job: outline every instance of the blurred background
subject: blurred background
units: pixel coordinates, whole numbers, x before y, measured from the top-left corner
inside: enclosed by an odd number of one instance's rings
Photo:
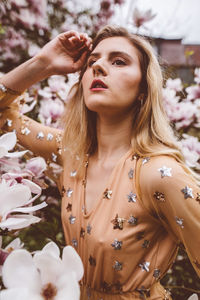
[[[200,173],[200,135],[199,131],[200,125],[200,36],[199,32],[200,24],[200,0],[170,0],[166,1],[156,0],[76,0],[72,1],[64,0],[0,0],[0,73],[5,73],[36,54],[42,46],[61,32],[71,29],[86,32],[92,37],[103,26],[109,23],[124,26],[134,33],[141,34],[148,38],[153,46],[162,67],[164,76],[163,99],[167,114],[172,126],[176,132],[179,144],[182,148],[187,164],[197,172]],[[67,92],[78,76],[71,75],[66,76],[53,76],[49,80],[36,84],[25,93],[21,102],[21,112],[48,126],[59,127],[59,119],[64,109],[64,105],[67,100]],[[40,249],[50,240],[55,241],[61,249],[65,246],[60,219],[60,197],[54,181],[49,176],[43,175],[43,199],[48,203],[48,207],[37,214],[43,219],[40,224],[33,225],[17,233],[3,234],[3,248],[18,235],[25,246],[30,251]],[[187,299],[194,293],[200,296],[200,281],[193,269],[182,246],[176,261],[163,279],[162,283],[175,300]],[[54,172],[58,172],[55,165]],[[5,171],[1,170],[0,175]]]

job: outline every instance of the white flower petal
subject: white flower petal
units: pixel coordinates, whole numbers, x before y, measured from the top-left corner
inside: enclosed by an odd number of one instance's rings
[[[80,257],[73,247],[69,246],[66,246],[65,248],[64,246],[62,258],[63,263],[69,272],[74,272],[76,275],[76,280],[79,281],[83,276],[84,271],[82,262]]]
[[[8,153],[4,156],[11,158],[17,158],[22,156],[29,151],[27,150],[23,151],[19,151],[10,153]]]
[[[26,288],[13,288],[15,289],[10,289],[1,291],[0,294],[0,299],[3,300],[14,300],[12,299],[19,300],[45,300],[38,294],[34,294],[36,293],[31,292]]]
[[[44,158],[40,157],[36,157],[31,159],[27,162],[26,166],[26,170],[27,169],[32,172],[35,176],[39,176],[46,170],[47,166],[46,162],[45,162]]]
[[[15,289],[10,289],[1,291],[0,294],[0,299],[3,300],[14,300],[12,299],[19,300],[45,300],[38,294],[34,294],[36,293],[31,292],[26,288],[13,288]]]
[[[23,184],[29,187],[32,193],[37,194],[41,194],[42,190],[40,186],[34,183],[34,182],[27,179],[23,179],[22,182]]]
[[[68,276],[63,276],[59,278],[62,279],[62,284],[59,284],[58,289],[57,295],[55,296],[55,300],[61,300],[66,299],[75,300],[80,299],[80,288],[78,283],[73,276],[69,274]]]
[[[33,292],[37,292],[40,291],[41,286],[40,281],[40,277],[38,272],[33,262],[33,260],[31,254],[27,251],[23,249],[19,249],[11,252],[9,256],[7,258],[3,266],[2,270],[3,278],[3,282],[6,288],[16,288],[25,287],[33,291]]]
[[[42,251],[38,251],[40,252],[36,252],[33,259],[36,266],[40,273],[42,284],[43,285],[47,285],[45,284],[51,283],[56,285],[57,280],[62,274],[62,262],[60,258],[56,258],[49,254]]]
[[[198,300],[199,299],[197,294],[193,294],[187,299],[190,300]]]
[[[10,213],[16,212],[27,213],[33,212],[41,209],[47,206],[47,203],[45,202],[41,202],[43,203],[34,206],[26,207],[22,207],[11,210]]]
[[[9,150],[13,149],[17,141],[17,138],[15,133],[14,132],[11,132],[7,133],[1,136],[0,139],[0,146],[4,147],[5,149],[9,151]]]
[[[0,146],[0,158],[4,157],[8,152],[5,147]]]
[[[20,238],[17,238],[15,239],[5,247],[5,250],[12,249],[21,249],[24,245],[25,244],[21,242]]]
[[[0,228],[4,230],[5,229],[12,230],[21,229],[30,226],[31,224],[38,223],[41,219],[38,217],[30,215],[15,215],[9,218],[4,221],[0,222]]]
[[[29,188],[27,186],[19,184],[14,185],[9,187],[8,185],[7,188],[3,182],[1,185],[0,183],[0,192],[3,191],[3,193],[1,193],[0,202],[0,214],[4,219],[8,213],[13,209],[20,206],[24,206],[30,198],[31,197],[31,193]]]
[[[59,247],[55,244],[57,243],[52,242],[50,242],[44,246],[42,250],[42,252],[45,252],[50,254],[56,258],[58,258],[60,256],[60,252]]]

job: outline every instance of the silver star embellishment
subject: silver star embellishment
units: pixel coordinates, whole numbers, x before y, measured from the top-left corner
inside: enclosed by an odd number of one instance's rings
[[[123,264],[117,261],[115,261],[115,263],[113,267],[116,271],[118,271],[122,270],[122,266]]]
[[[143,165],[149,161],[150,159],[150,157],[145,157],[142,161],[142,165]]]
[[[137,195],[135,194],[131,191],[127,196],[128,198],[128,202],[136,202]]]
[[[68,188],[66,192],[68,198],[69,196],[69,199],[72,195],[73,191],[71,188]]]
[[[74,237],[72,240],[72,245],[76,248],[78,245],[78,243],[76,239]]]
[[[194,198],[192,191],[193,191],[192,188],[191,188],[187,186],[184,187],[186,188],[181,189],[181,191],[184,195],[184,197],[185,199],[190,198]]]
[[[130,216],[129,220],[128,221],[129,224],[132,225],[137,225],[138,219],[133,216]]]
[[[12,126],[12,122],[14,122],[10,119],[7,119],[7,126],[10,127]]]
[[[128,173],[128,175],[129,179],[133,179],[134,170],[133,171],[132,167]]]
[[[182,228],[184,228],[183,219],[179,218],[176,216],[175,219],[177,224]]]
[[[42,131],[38,133],[36,137],[36,138],[41,140],[44,139],[44,133]]]
[[[70,177],[75,177],[77,173],[77,171],[75,170],[70,172]]]
[[[90,234],[91,234],[91,232],[92,228],[90,224],[88,224],[86,230],[87,228],[87,233]]]
[[[21,129],[21,133],[24,135],[26,135],[30,134],[31,131],[26,127],[25,127]]]
[[[155,269],[153,275],[153,277],[158,278],[160,277],[160,270],[159,269]]]
[[[57,160],[57,155],[54,153],[52,153],[52,159],[55,163]]]
[[[49,133],[47,135],[47,140],[50,141],[53,139],[53,134]]]
[[[157,170],[161,173],[161,178],[167,177],[171,177],[172,176],[171,172],[172,168],[169,168],[165,166],[162,167]]]
[[[120,250],[122,245],[122,241],[118,241],[116,238],[113,243],[111,245],[114,249],[115,250]]]
[[[106,189],[104,192],[104,198],[111,199],[112,195],[112,190]]]
[[[141,267],[142,271],[150,272],[149,271],[150,262],[142,262],[144,263],[138,265]]]
[[[76,219],[76,217],[71,215],[69,217],[70,224],[74,224]]]

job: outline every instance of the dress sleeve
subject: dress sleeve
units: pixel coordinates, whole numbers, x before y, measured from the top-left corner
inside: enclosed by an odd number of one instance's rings
[[[62,130],[57,129],[43,125],[24,115],[22,115],[15,109],[7,107],[4,111],[1,112],[0,122],[0,126],[3,130],[7,131],[11,131],[15,130],[18,140],[19,144],[25,148],[31,151],[34,155],[38,155],[44,157],[47,161],[54,162],[58,164],[62,165],[62,136],[63,134]]]
[[[142,160],[146,163],[141,163],[139,178],[140,188],[140,198],[144,205],[149,211],[151,215],[159,219],[161,223],[170,234],[172,234],[177,241],[177,243],[182,243],[185,247],[186,251],[191,262],[198,275],[200,276],[200,190],[196,182],[186,169],[172,157],[166,156],[159,156],[157,157],[153,157],[149,160]]]

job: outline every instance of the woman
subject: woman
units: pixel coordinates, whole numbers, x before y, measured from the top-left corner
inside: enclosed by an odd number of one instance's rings
[[[98,33],[92,45],[90,39],[83,34],[72,31],[62,34],[45,46],[38,55],[1,78],[2,88],[0,105],[4,109],[1,123],[5,125],[7,130],[16,129],[20,143],[35,153],[62,164],[63,170],[59,183],[62,196],[62,215],[63,227],[67,244],[73,245],[81,257],[84,265],[84,277],[81,283],[81,299],[103,300],[140,299],[172,299],[159,282],[174,261],[180,242],[184,245],[195,270],[200,274],[200,223],[199,219],[200,209],[200,192],[195,179],[191,172],[185,165],[182,155],[175,142],[162,106],[162,81],[161,70],[150,45],[142,38],[128,33],[125,29],[107,26]],[[71,91],[64,116],[65,127],[64,132],[43,126],[26,117],[19,116],[17,110],[10,104],[16,95],[36,82],[54,74],[64,74],[77,71],[81,68],[80,79]]]

